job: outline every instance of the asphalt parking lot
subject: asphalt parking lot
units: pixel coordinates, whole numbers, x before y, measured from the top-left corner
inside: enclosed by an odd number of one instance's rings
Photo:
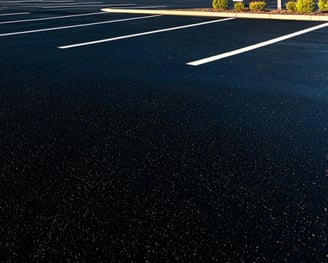
[[[171,9],[211,6],[207,1],[95,1],[87,0],[9,1],[1,0],[0,9],[0,251],[3,262],[326,262],[328,257],[327,241],[328,119],[328,27],[319,22],[283,21],[115,14],[99,12],[102,7],[151,8]],[[288,35],[310,29],[306,33],[254,49],[246,48]],[[191,63],[223,54],[220,58],[195,65]]]

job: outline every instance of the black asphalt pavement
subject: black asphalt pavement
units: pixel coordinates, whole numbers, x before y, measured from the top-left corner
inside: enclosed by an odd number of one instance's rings
[[[112,1],[75,0],[60,3],[55,1],[32,2],[0,1],[0,262],[327,262],[328,198],[328,31],[327,27],[271,45],[196,67],[190,66],[188,62],[238,49],[318,25],[320,22],[304,22],[237,19],[66,49],[57,48],[63,46],[216,20],[212,18],[131,15],[125,14],[91,14],[87,16],[70,16],[99,12],[101,8],[116,4],[132,8],[171,8],[210,7],[211,1],[172,0]]]

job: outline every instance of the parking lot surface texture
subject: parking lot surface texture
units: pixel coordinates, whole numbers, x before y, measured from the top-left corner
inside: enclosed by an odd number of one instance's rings
[[[327,242],[328,118],[328,28],[321,22],[279,21],[240,19],[227,19],[102,13],[100,9],[106,7],[162,9],[209,7],[210,1],[164,1],[82,1],[78,0],[10,1],[1,0],[0,5],[0,254],[1,262],[328,262]]]

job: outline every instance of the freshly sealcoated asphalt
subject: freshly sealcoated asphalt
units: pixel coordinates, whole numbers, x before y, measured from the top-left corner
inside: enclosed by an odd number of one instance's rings
[[[235,20],[61,51],[58,46],[101,39],[207,21],[211,19],[184,17],[163,17],[15,36],[0,37],[0,250],[2,262],[326,262],[327,256],[328,111],[327,68],[328,32],[326,28],[260,49],[197,67],[187,66],[188,62],[257,43],[319,24],[306,22],[250,20]],[[94,16],[0,25],[0,34],[37,29],[136,17],[132,15],[104,14]],[[0,18],[4,21],[92,12],[100,11],[97,7],[50,10],[19,6],[6,9],[0,13],[28,11],[32,14]],[[173,8],[208,6],[204,1],[163,1],[139,1],[136,6],[163,5]]]

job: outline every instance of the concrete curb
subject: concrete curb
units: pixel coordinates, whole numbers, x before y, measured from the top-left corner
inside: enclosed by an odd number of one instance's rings
[[[126,9],[106,8],[102,8],[101,11],[106,12],[115,13],[138,14],[161,15],[186,16],[212,17],[228,17],[237,18],[260,19],[267,19],[284,20],[307,21],[328,21],[328,16],[316,15],[308,15],[278,14],[247,13],[221,12],[194,11],[192,10],[165,10],[151,9],[153,10],[145,9]]]

